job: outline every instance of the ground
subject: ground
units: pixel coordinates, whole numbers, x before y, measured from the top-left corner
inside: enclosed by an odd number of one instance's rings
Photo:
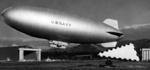
[[[113,60],[113,63],[114,67],[102,66],[105,64],[105,60],[76,60],[72,61],[63,61],[47,62],[0,62],[0,70],[149,70],[150,66],[150,62],[139,62],[123,61]],[[103,67],[98,67],[101,66]]]

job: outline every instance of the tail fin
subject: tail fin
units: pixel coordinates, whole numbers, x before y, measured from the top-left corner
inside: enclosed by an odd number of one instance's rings
[[[113,42],[101,43],[102,46],[107,48],[116,47],[117,42],[115,41]]]
[[[118,25],[118,21],[117,20],[111,19],[107,18],[109,19],[104,20],[103,23],[104,23],[117,29],[119,29]]]
[[[102,22],[108,25],[117,29],[119,29],[118,22],[117,20],[111,19],[109,18],[105,20]],[[115,40],[114,42],[102,43],[100,44],[104,47],[115,47],[117,43]]]

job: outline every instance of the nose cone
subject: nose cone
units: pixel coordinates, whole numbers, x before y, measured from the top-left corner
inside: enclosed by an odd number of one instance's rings
[[[9,11],[11,7],[9,8],[7,8],[3,10],[1,14],[2,18],[4,18],[8,15],[8,11]]]
[[[2,19],[4,19],[6,17],[6,13],[8,10],[8,8],[4,10],[1,12]]]
[[[10,17],[11,13],[12,7],[10,7],[5,9],[4,9],[1,14],[1,16],[5,23],[7,23],[9,25],[11,24],[7,22],[10,22],[12,18],[11,19],[11,15]]]
[[[9,8],[4,9],[4,11],[2,11],[1,16],[5,23],[12,27],[22,24],[22,21],[23,21],[23,16],[28,16],[24,13],[24,10],[23,10],[24,8],[21,7],[9,7]],[[22,15],[24,15],[22,16]]]

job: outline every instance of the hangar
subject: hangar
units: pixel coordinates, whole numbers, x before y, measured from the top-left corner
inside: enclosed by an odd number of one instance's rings
[[[142,48],[142,61],[150,61],[150,48]]]
[[[41,59],[39,57],[41,57],[41,54],[39,52],[41,52],[41,49],[38,49],[40,50],[31,47],[27,45],[23,46],[19,46],[7,47],[1,47],[0,50],[0,60],[1,62],[6,61],[23,61],[27,60],[32,61],[41,61]],[[39,55],[37,58],[37,52]]]

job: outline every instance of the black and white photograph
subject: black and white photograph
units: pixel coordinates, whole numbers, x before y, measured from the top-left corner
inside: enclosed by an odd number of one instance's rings
[[[0,0],[0,70],[149,70],[150,66],[150,0]]]

